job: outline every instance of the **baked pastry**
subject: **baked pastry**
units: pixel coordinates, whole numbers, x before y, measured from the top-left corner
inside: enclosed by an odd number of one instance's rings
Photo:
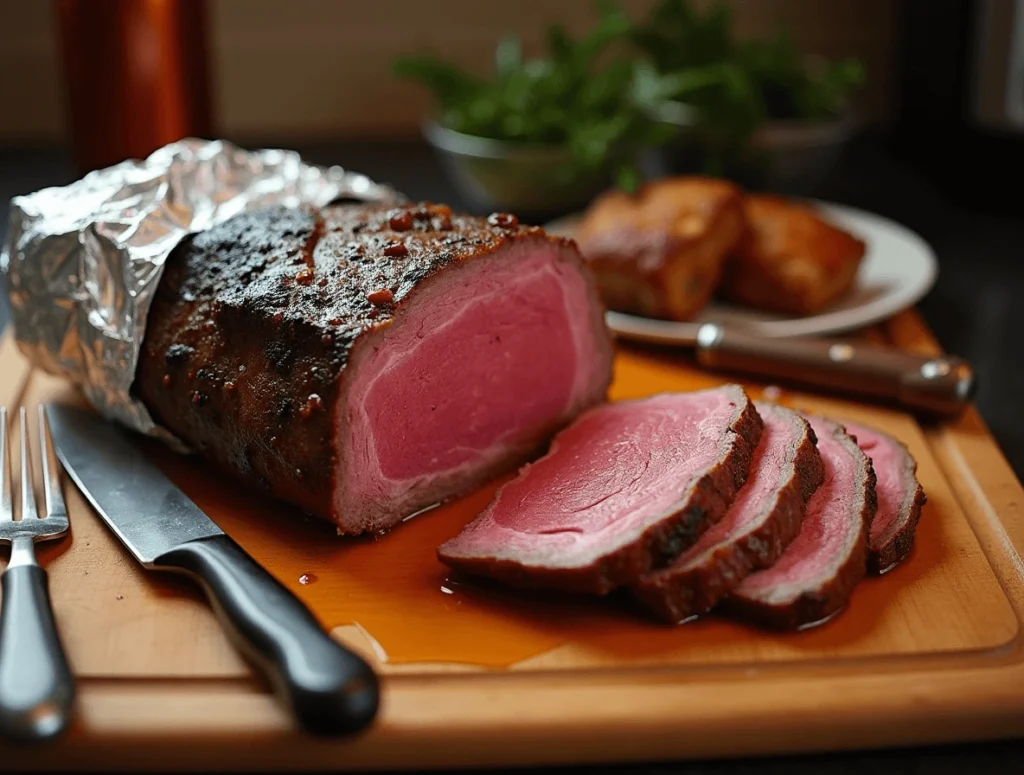
[[[693,319],[709,300],[720,278],[726,258],[745,234],[741,189],[726,181],[697,177],[679,177],[648,183],[633,195],[617,190],[601,195],[587,211],[576,235],[577,242],[596,277],[602,298],[611,309],[651,317],[685,321]]]
[[[744,198],[743,207],[749,227],[746,235],[727,262],[720,289],[720,296],[730,302],[762,310],[800,315],[815,314],[849,291],[865,252],[864,242],[827,221],[811,206],[768,195],[751,195]]]

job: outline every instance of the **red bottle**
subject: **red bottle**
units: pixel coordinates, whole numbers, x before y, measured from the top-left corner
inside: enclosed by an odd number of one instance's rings
[[[212,131],[207,42],[207,20],[204,0],[54,0],[62,55],[74,156],[80,172],[108,166],[129,158],[142,158],[163,145],[188,136],[209,137]]]

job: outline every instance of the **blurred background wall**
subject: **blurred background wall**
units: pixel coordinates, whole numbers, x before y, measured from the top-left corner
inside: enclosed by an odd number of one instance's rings
[[[396,55],[431,51],[476,68],[489,68],[496,41],[509,29],[521,32],[527,53],[539,50],[545,25],[559,20],[575,32],[586,28],[594,16],[590,0],[208,0],[214,113],[220,134],[242,142],[254,143],[415,135],[429,102],[425,91],[391,76],[390,63]],[[893,66],[898,2],[892,0],[732,0],[739,35],[769,33],[779,23],[788,25],[805,52],[830,56],[859,56],[866,66],[868,79],[860,104],[869,123],[886,123],[893,115]],[[49,145],[64,142],[68,132],[54,11],[48,0],[0,0],[0,123],[0,145]],[[646,11],[652,0],[623,0],[621,6],[638,15]]]

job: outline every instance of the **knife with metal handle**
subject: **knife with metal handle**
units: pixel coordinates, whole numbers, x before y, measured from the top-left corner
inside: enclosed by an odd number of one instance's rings
[[[892,348],[850,341],[809,338],[771,338],[751,335],[716,323],[690,324],[645,319],[608,312],[609,325],[612,330],[631,339],[665,345],[693,347],[699,364],[710,369],[741,373],[761,378],[827,389],[860,397],[894,403],[912,411],[947,417],[959,414],[971,400],[975,386],[975,376],[969,364],[954,356],[922,356]]]
[[[375,673],[365,661],[330,638],[305,605],[252,559],[154,465],[143,456],[125,433],[93,413],[55,404],[46,408],[57,454],[71,478],[115,534],[145,568],[186,573],[200,582],[234,644],[264,673],[303,729],[316,735],[331,736],[353,733],[369,724],[378,709],[379,687]]]

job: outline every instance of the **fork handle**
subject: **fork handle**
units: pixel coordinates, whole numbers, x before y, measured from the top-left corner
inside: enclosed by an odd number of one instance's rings
[[[74,700],[75,684],[59,636],[53,616],[46,571],[38,565],[9,565],[0,578],[2,589],[2,608],[0,612],[0,735],[22,741],[38,741],[55,737],[66,727]]]

